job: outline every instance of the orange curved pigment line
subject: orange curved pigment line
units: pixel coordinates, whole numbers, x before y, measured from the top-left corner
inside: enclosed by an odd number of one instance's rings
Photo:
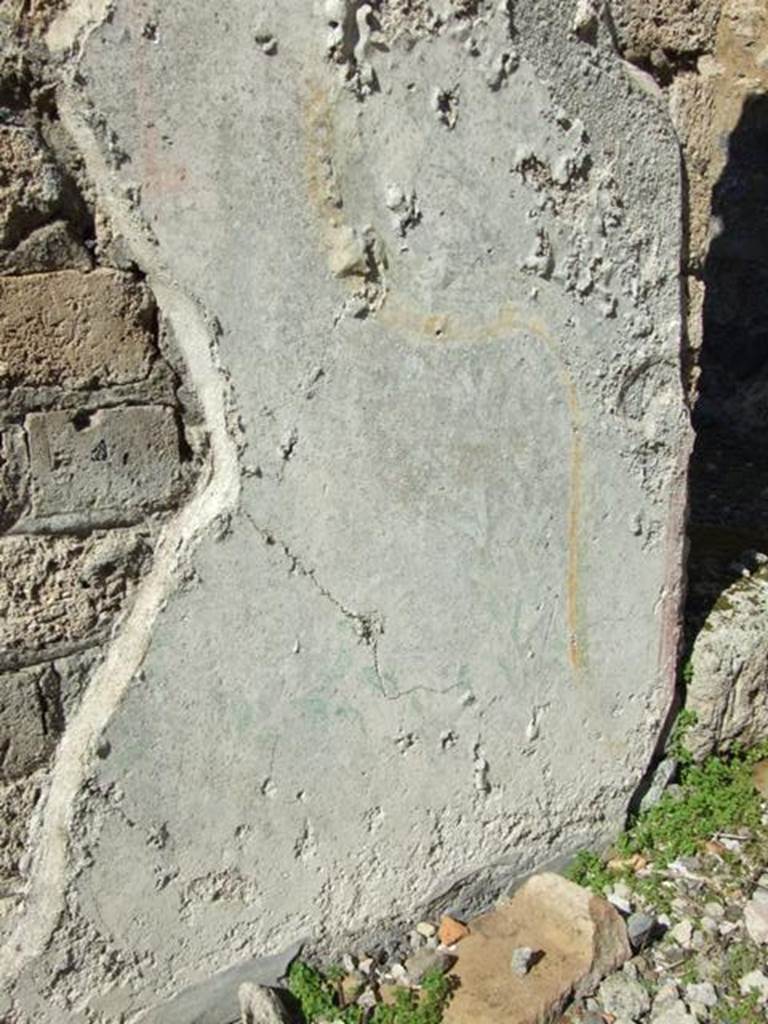
[[[501,307],[493,319],[482,323],[468,324],[449,314],[420,313],[399,304],[390,292],[375,315],[375,320],[391,330],[437,343],[456,341],[479,343],[499,338],[514,332],[526,332],[545,346],[556,363],[567,404],[570,430],[569,487],[567,521],[566,616],[568,660],[575,680],[580,681],[586,665],[586,653],[582,635],[580,604],[580,542],[583,482],[582,478],[583,456],[580,407],[576,386],[545,325],[541,320],[523,317],[511,302]],[[304,108],[307,141],[306,168],[309,201],[327,227],[338,227],[343,221],[343,207],[329,200],[326,177],[332,174],[333,125],[332,106],[326,89],[316,81],[309,83],[308,98]]]

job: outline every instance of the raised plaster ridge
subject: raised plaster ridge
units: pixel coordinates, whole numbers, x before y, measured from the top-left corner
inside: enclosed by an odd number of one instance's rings
[[[191,499],[165,527],[160,535],[153,568],[139,588],[132,607],[100,666],[95,671],[81,704],[61,740],[52,770],[47,798],[37,823],[28,895],[0,955],[0,983],[11,981],[21,967],[45,948],[63,907],[71,820],[75,798],[85,778],[99,738],[146,654],[154,622],[176,584],[178,571],[206,530],[221,516],[235,507],[239,493],[239,469],[236,445],[227,427],[226,383],[217,361],[214,326],[192,297],[185,294],[158,261],[158,253],[104,159],[84,112],[69,68],[69,82],[62,87],[58,102],[61,120],[77,146],[99,198],[117,230],[124,236],[155,294],[158,306],[171,324],[191,383],[197,395],[205,418],[209,446],[208,467]],[[109,13],[110,4],[101,0],[79,0],[59,17],[50,30],[49,41],[57,53],[72,48]]]

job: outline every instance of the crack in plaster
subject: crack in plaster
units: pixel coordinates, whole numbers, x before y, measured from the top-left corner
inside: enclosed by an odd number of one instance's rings
[[[574,682],[581,685],[588,671],[587,630],[583,622],[581,567],[584,444],[581,408],[578,390],[572,374],[545,324],[511,303],[504,304],[491,319],[483,322],[463,322],[448,314],[432,312],[428,314],[401,305],[384,284],[368,307],[366,315],[373,315],[388,328],[402,334],[420,337],[433,344],[459,340],[473,344],[484,344],[518,332],[524,332],[545,347],[554,361],[568,411],[571,440],[569,458],[569,488],[567,508],[567,563],[565,575],[566,635],[565,644]],[[345,220],[343,199],[334,164],[335,128],[333,106],[329,91],[318,81],[310,81],[304,109],[306,141],[305,172],[308,198],[324,233],[329,265],[334,266],[334,248],[342,237],[356,237],[354,226]],[[512,27],[513,9],[510,3],[507,13]],[[373,276],[373,284],[381,285],[381,277]],[[375,244],[367,255],[372,259],[375,255]],[[381,684],[382,678],[377,665],[377,675]],[[340,313],[334,323],[336,327],[341,317]]]
[[[279,547],[290,564],[290,574],[295,573],[308,580],[322,597],[327,600],[348,620],[353,623],[355,631],[360,641],[371,649],[373,667],[382,696],[388,701],[396,701],[415,692],[424,692],[443,695],[460,688],[463,684],[458,682],[444,688],[437,688],[419,685],[403,690],[393,687],[382,670],[379,648],[379,637],[384,634],[384,619],[381,613],[375,610],[363,613],[353,611],[317,580],[316,569],[307,567],[298,555],[283,541],[267,528],[259,525],[247,511],[243,509],[243,514],[248,520],[257,534],[262,538],[267,545]]]
[[[318,581],[315,570],[307,567],[285,542],[277,538],[272,531],[258,524],[245,509],[243,513],[256,532],[268,546],[278,546],[290,563],[290,572],[298,574],[309,581],[318,592],[338,609],[345,618],[354,624],[354,628],[359,640],[371,649],[373,666],[379,686],[383,695],[389,699],[397,699],[387,693],[385,680],[381,672],[378,648],[378,637],[384,633],[384,618],[376,611],[361,613],[352,611]]]
[[[26,963],[44,950],[64,908],[70,831],[77,794],[86,777],[101,734],[140,667],[147,650],[156,617],[175,588],[181,567],[205,532],[225,513],[236,506],[239,493],[238,450],[228,427],[225,379],[215,351],[215,327],[193,298],[185,294],[160,263],[157,252],[105,158],[89,124],[87,107],[76,89],[76,62],[62,86],[59,105],[61,120],[78,149],[100,199],[116,227],[130,243],[139,265],[144,269],[158,305],[172,325],[186,369],[201,406],[210,444],[208,463],[193,495],[161,532],[152,569],[137,590],[132,610],[93,676],[79,708],[60,741],[51,774],[48,798],[35,827],[36,853],[31,866],[28,896],[0,955],[0,983],[12,980]],[[63,13],[60,23],[51,27],[51,48],[59,53],[75,48],[108,14],[111,5],[103,0],[84,0]]]

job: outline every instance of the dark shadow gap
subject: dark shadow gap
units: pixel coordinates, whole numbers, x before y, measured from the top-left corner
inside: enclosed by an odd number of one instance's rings
[[[724,592],[741,574],[743,564],[755,550],[768,554],[768,94],[748,97],[737,125],[729,139],[726,165],[712,193],[711,210],[714,231],[703,270],[705,296],[698,400],[692,415],[696,435],[689,473],[689,500],[687,586],[683,664],[705,619]],[[685,678],[680,671],[674,704],[662,729],[652,761],[629,805],[628,820],[635,818],[665,753],[678,711],[685,705]],[[683,381],[687,382],[691,367],[683,366]]]
[[[749,551],[768,552],[768,94],[749,97],[729,141],[726,166],[712,193],[713,237],[704,268],[705,296],[699,396],[693,418],[696,436],[689,477],[690,498],[688,580],[686,627],[688,649],[712,606],[741,573],[740,557]]]

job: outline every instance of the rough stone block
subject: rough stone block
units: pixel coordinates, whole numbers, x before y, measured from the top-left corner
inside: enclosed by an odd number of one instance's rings
[[[697,635],[691,656],[691,678],[687,688],[686,707],[697,715],[697,720],[686,734],[686,746],[698,760],[716,751],[727,751],[735,744],[752,745],[768,737],[768,639],[765,628],[768,612],[768,566],[753,566],[754,572],[738,579],[719,598]]]
[[[0,539],[0,667],[12,667],[88,645],[104,636],[149,561],[149,549],[145,535],[135,530],[115,530],[107,533],[94,533],[86,537],[10,536]]]
[[[123,408],[97,410],[93,413],[60,411],[30,414],[25,421],[30,450],[31,514],[33,518],[72,517],[87,523],[129,523],[138,521],[148,511],[169,506],[177,495],[180,481],[178,428],[173,410],[162,406],[130,406]]]
[[[39,801],[45,782],[44,772],[5,783],[0,781],[0,871],[0,917],[13,906],[21,892],[20,883],[25,855],[30,855],[27,837],[30,820]]]
[[[92,261],[82,244],[75,236],[70,225],[66,221],[57,220],[34,231],[11,250],[0,249],[0,275],[36,274],[56,270],[79,270],[85,272],[91,270]]]
[[[44,666],[0,674],[0,779],[9,780],[27,774],[44,763],[54,748],[62,725],[59,680],[52,667]]]
[[[0,127],[0,247],[9,247],[14,245],[30,231],[42,225],[51,215],[61,198],[62,182],[60,173],[35,131],[26,127],[6,125]]]
[[[0,386],[53,384],[68,388],[100,387],[141,380],[148,374],[154,353],[153,330],[154,306],[147,288],[129,275],[101,268],[88,274],[76,270],[0,278],[0,334],[4,341],[0,353]]]
[[[717,27],[724,0],[694,0],[684,3],[667,0],[617,0],[611,6],[611,14],[615,21],[620,45],[630,60],[652,60],[661,70],[670,69],[665,61],[688,57],[710,51],[714,48]]]
[[[19,516],[26,502],[28,487],[28,454],[23,428],[16,426],[10,426],[0,432],[0,529],[7,529]]]
[[[510,900],[471,922],[471,933],[457,948],[458,962],[451,970],[460,983],[445,1013],[446,1024],[533,1024],[556,1019],[572,996],[590,994],[601,980],[632,956],[623,920],[610,904],[558,875],[543,874],[530,879]],[[510,969],[510,955],[519,947],[528,947],[537,954],[531,968],[522,975]]]

